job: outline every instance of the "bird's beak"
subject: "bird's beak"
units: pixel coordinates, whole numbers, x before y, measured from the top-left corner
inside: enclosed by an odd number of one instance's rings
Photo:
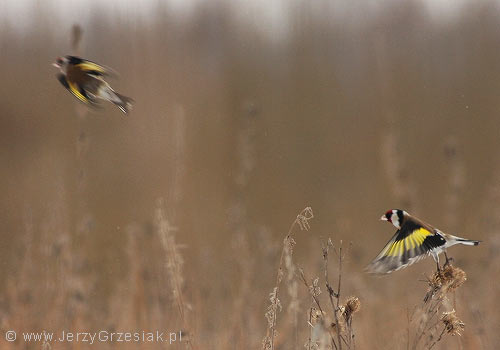
[[[56,67],[57,68],[61,68],[61,67],[58,63],[54,62],[53,64],[52,62],[52,66]]]
[[[387,221],[387,217],[384,215],[379,219],[382,221]]]

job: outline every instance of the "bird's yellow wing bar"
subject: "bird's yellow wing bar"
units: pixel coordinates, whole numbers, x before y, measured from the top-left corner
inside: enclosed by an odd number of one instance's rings
[[[80,63],[75,64],[75,67],[80,69],[87,74],[97,76],[104,76],[102,75],[111,76],[115,76],[115,78],[118,74],[112,69],[108,67],[103,66],[91,61],[90,61],[82,59]]]
[[[93,71],[105,74],[108,72],[108,69],[102,66],[90,61],[84,61],[81,63],[75,66],[85,71]]]
[[[81,92],[77,84],[75,84],[69,81],[67,81],[68,83],[69,91],[76,97],[81,101],[87,104],[90,104],[90,102],[88,98]]]
[[[421,228],[416,229],[408,235],[403,239],[394,241],[389,243],[385,250],[384,256],[393,256],[395,257],[403,255],[404,252],[409,250],[418,249],[421,247],[426,237],[427,237],[433,234],[427,229],[421,227]]]

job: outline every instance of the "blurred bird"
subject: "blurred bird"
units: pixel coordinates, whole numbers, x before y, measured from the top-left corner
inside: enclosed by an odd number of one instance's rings
[[[126,114],[131,110],[132,106],[133,100],[114,91],[108,83],[104,79],[105,77],[117,75],[110,69],[94,62],[77,57],[69,56],[59,57],[53,65],[61,70],[57,77],[63,86],[70,91],[73,95],[86,104],[96,107],[99,103],[97,99],[108,101],[116,105],[122,112]]]
[[[474,246],[479,244],[480,241],[464,239],[445,233],[399,209],[394,209],[386,212],[380,219],[393,224],[398,230],[380,253],[370,264],[366,269],[367,272],[377,274],[386,274],[406,267],[431,254],[437,264],[438,271],[440,270],[439,261],[439,253],[444,252],[447,263],[448,259],[446,253],[446,249],[456,244],[461,244]]]

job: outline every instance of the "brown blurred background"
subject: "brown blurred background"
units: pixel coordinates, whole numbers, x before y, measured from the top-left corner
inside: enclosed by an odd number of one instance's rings
[[[499,293],[500,205],[500,9],[495,1],[454,3],[392,2],[376,6],[366,0],[350,6],[339,1],[258,3],[200,2],[185,7],[153,0],[140,6],[123,2],[74,4],[52,1],[15,4],[10,0],[0,6],[0,160],[1,172],[0,299],[0,326],[2,330],[123,329],[175,329],[182,327],[174,305],[155,226],[155,211],[159,198],[164,198],[164,209],[183,255],[183,288],[194,334],[202,348],[259,348],[267,326],[264,315],[276,274],[283,236],[301,208],[312,206],[315,215],[310,232],[297,232],[296,262],[312,275],[321,275],[321,238],[353,243],[347,263],[344,292],[360,297],[363,308],[354,324],[359,349],[403,349],[407,309],[421,302],[426,289],[423,276],[435,269],[431,258],[381,280],[361,272],[395,231],[377,219],[388,209],[403,208],[448,232],[484,242],[478,247],[457,247],[450,250],[456,264],[467,272],[468,280],[455,297],[461,301],[457,308],[467,326],[464,335],[439,343],[442,349],[494,348],[500,341]],[[101,111],[87,111],[58,83],[52,63],[57,56],[72,53],[71,32],[75,23],[82,28],[80,55],[116,69],[121,77],[112,83],[116,90],[135,99],[134,111],[127,117],[109,104]],[[298,349],[306,340],[308,298],[304,295]],[[41,348],[41,344],[7,343],[1,334],[2,348]],[[137,348],[138,344],[100,344],[98,348]],[[71,348],[53,343],[53,349]]]

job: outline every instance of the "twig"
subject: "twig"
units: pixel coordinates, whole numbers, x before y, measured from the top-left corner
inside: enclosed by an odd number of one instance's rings
[[[311,290],[313,287],[309,285],[305,276],[304,272],[302,268],[299,268],[300,275],[301,279],[306,287]],[[320,311],[323,315],[323,310],[316,295],[315,296],[314,292],[309,293],[311,294],[313,300]]]
[[[323,253],[324,265],[325,279],[326,289],[327,289],[330,302],[334,316],[337,328],[337,340],[339,344],[340,349],[342,348],[340,336],[339,322],[337,314],[338,306],[336,308],[333,298],[337,298],[337,306],[338,302],[339,294],[334,291],[329,282],[328,275],[328,262],[329,248],[334,245],[329,238],[325,246],[323,246]],[[337,350],[338,348],[334,340],[332,338],[332,343]]]
[[[318,297],[319,292],[319,288],[318,287],[318,292],[315,291],[315,282],[313,282],[311,286],[308,283],[303,270],[302,268],[299,268],[300,275],[301,279],[306,287],[309,289],[312,299],[318,308],[322,316],[323,321],[324,319],[324,314],[325,314],[320,304]],[[333,335],[329,331],[330,338],[336,349],[337,349],[337,347],[333,338]],[[339,327],[337,322],[337,334],[339,334]]]
[[[437,340],[436,340],[429,346],[429,350],[433,348],[435,344],[437,344],[442,338],[442,337],[444,334],[446,330],[446,327],[444,327],[440,335]]]

